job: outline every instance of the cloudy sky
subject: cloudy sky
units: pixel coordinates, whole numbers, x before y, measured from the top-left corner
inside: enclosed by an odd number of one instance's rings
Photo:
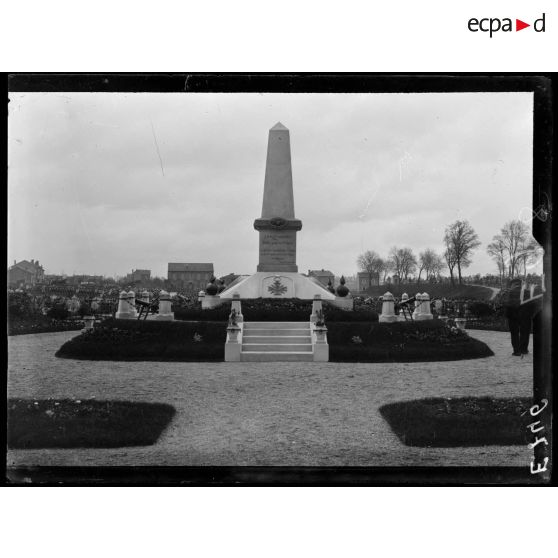
[[[137,268],[152,269],[152,275],[166,276],[167,262],[214,262],[216,274],[255,272],[258,261],[258,234],[252,223],[261,213],[268,130],[279,120],[290,129],[296,217],[304,222],[297,241],[297,261],[300,271],[325,268],[339,275],[356,273],[356,257],[368,248],[386,256],[392,246],[409,246],[417,253],[428,246],[442,253],[444,228],[455,219],[468,219],[482,242],[467,273],[497,272],[485,248],[506,221],[527,215],[531,204],[532,172],[532,93],[450,94],[217,94],[11,93],[9,111],[9,218],[8,261],[37,258],[49,273],[123,275]]]

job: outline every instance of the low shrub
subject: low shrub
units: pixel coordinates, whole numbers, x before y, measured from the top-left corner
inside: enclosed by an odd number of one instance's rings
[[[8,404],[8,447],[16,449],[69,448],[104,448],[153,445],[172,419],[176,411],[172,406],[167,404],[124,401],[77,400],[64,399],[60,400],[37,400],[9,399]]]
[[[330,361],[337,362],[422,362],[456,360],[490,357],[494,354],[486,344],[468,335],[455,327],[451,328],[436,320],[428,320],[419,322],[374,323],[338,322],[328,324],[328,342],[330,346]],[[354,338],[360,338],[362,343],[355,343]]]
[[[175,322],[132,320],[117,320],[109,318],[92,330],[81,334],[63,344],[56,354],[57,357],[90,360],[143,360],[166,361],[222,361],[224,357],[224,345],[226,338],[226,324],[222,322]]]
[[[481,398],[468,397],[464,398],[433,398],[399,402],[385,405],[379,408],[381,414],[401,441],[408,446],[431,447],[460,447],[494,445],[527,445],[532,435],[526,426],[533,420],[527,411],[532,404],[531,398],[518,398],[498,399],[487,397]]]
[[[297,299],[275,299],[264,298],[260,299],[245,299],[241,301],[242,313],[245,321],[308,321],[312,310],[312,301]],[[227,301],[217,308],[202,310],[199,304],[193,304],[187,307],[183,306],[176,308],[174,312],[176,320],[227,321],[231,310],[231,302]],[[323,306],[326,323],[330,321],[356,321],[363,322],[378,321],[378,314],[368,306],[363,305],[352,311],[343,310],[324,300]]]
[[[35,315],[24,318],[15,318],[9,315],[8,326],[8,335],[10,336],[27,334],[46,333],[66,331],[75,331],[83,329],[85,323],[81,320],[63,320],[51,319],[42,315]]]

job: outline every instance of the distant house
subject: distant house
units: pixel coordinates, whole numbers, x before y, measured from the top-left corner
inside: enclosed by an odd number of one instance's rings
[[[168,263],[168,281],[173,287],[182,290],[195,292],[204,289],[214,274],[214,268],[212,263]]]
[[[380,285],[379,281],[380,277],[378,273],[370,275],[368,272],[358,272],[357,279],[358,291],[366,291],[370,287]]]
[[[331,284],[334,285],[335,278],[333,273],[328,270],[320,269],[322,270],[308,270],[308,276],[314,277],[324,285],[327,286],[329,281],[331,281]]]
[[[135,269],[137,270],[132,270],[132,274],[128,274],[126,278],[128,282],[140,282],[140,283],[149,281],[151,277],[151,270],[141,269]]]
[[[352,275],[354,276],[345,276],[345,281],[346,281],[345,285],[351,292],[355,292],[358,291],[358,285],[356,276]]]
[[[7,278],[7,282],[9,286],[14,286],[18,287],[25,286],[31,286],[37,283],[44,281],[44,268],[40,265],[38,260],[36,261],[32,259],[31,261],[24,260],[19,262],[14,261],[14,265],[8,269]]]

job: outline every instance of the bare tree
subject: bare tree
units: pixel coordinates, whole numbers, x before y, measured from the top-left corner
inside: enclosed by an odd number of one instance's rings
[[[383,271],[384,263],[381,257],[374,251],[369,250],[357,257],[357,264],[360,270],[368,274],[369,282],[369,286],[371,286],[373,278],[378,277],[378,283],[379,281],[379,274]]]
[[[506,277],[506,249],[504,241],[501,235],[497,235],[493,237],[493,241],[487,245],[487,252],[492,258],[496,262],[498,269],[500,281],[500,285],[503,286],[504,281]]]
[[[399,278],[400,283],[403,278],[406,282],[410,273],[411,275],[416,269],[417,261],[411,249],[409,248],[401,248],[393,247],[390,252],[390,266],[396,273]]]
[[[494,236],[492,241],[487,248],[488,252],[496,262],[502,279],[506,277],[511,279],[523,273],[524,277],[527,273],[527,266],[537,261],[541,254],[542,250],[531,235],[528,225],[519,220],[513,220],[506,223],[502,228],[499,234]]]
[[[441,270],[443,266],[442,260],[438,254],[433,250],[428,248],[419,254],[418,267],[419,272],[417,282],[420,283],[420,279],[422,271],[425,271],[427,280],[434,275],[438,274]]]
[[[453,249],[449,247],[447,247],[444,253],[444,258],[449,270],[450,274],[450,279],[453,286],[455,284],[454,275],[454,269],[457,263]]]
[[[382,284],[385,284],[387,275],[392,269],[390,260],[388,259],[382,259],[381,272],[383,275]]]
[[[455,265],[457,265],[459,284],[462,284],[462,270],[470,265],[471,261],[472,252],[481,244],[476,233],[470,224],[465,220],[457,220],[446,228],[444,239],[446,248],[451,250],[455,259]]]

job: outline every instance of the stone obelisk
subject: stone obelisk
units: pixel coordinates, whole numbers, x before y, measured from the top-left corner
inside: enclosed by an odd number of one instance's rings
[[[254,221],[254,227],[259,233],[259,263],[255,274],[240,277],[218,295],[220,300],[238,298],[243,299],[270,298],[295,298],[309,300],[314,300],[317,295],[323,300],[335,300],[335,296],[316,280],[298,273],[296,258],[296,234],[302,227],[302,222],[295,218],[289,130],[279,123],[269,130],[263,201],[261,217]]]
[[[269,132],[262,210],[261,218],[255,220],[254,228],[259,231],[259,263],[257,267],[257,272],[298,272],[296,261],[296,234],[302,227],[302,222],[295,218],[289,130],[279,122]]]

